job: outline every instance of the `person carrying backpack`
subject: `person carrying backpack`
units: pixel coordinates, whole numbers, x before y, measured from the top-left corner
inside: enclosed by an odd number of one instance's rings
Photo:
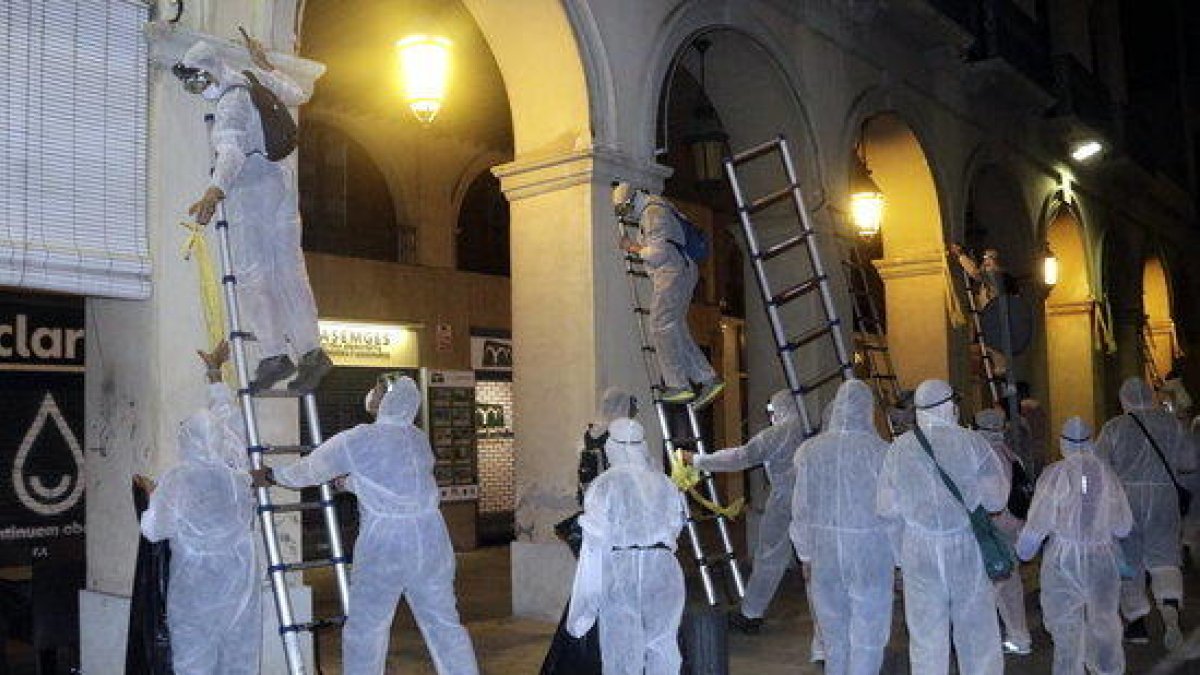
[[[694,225],[689,222],[664,197],[633,189],[629,183],[619,182],[613,188],[613,202],[618,216],[628,222],[640,222],[640,235],[637,240],[622,236],[619,247],[626,253],[637,256],[642,260],[653,287],[649,310],[649,329],[666,389],[660,396],[664,402],[678,404],[691,403],[700,409],[715,400],[725,386],[691,336],[687,321],[688,309],[699,278],[698,260],[707,254]],[[693,389],[693,384],[701,385],[698,394]]]
[[[295,148],[294,126],[286,107],[303,104],[309,95],[270,63],[260,43],[243,33],[255,70],[237,71],[216,46],[202,40],[192,46],[173,70],[187,91],[215,103],[215,118],[211,132],[215,157],[209,186],[189,211],[200,225],[207,225],[220,202],[224,203],[242,312],[262,354],[251,387],[264,390],[297,373],[290,351],[298,356],[298,376],[288,387],[306,392],[315,387],[333,364],[320,347],[316,308],[301,250],[301,228],[295,178],[291,167],[281,161]]]

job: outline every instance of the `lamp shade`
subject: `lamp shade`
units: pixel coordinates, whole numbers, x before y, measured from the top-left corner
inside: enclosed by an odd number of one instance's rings
[[[1042,260],[1043,282],[1046,287],[1054,287],[1057,283],[1059,275],[1059,263],[1057,258],[1047,243],[1044,248]]]
[[[409,36],[396,43],[401,86],[405,99],[415,116],[424,124],[431,123],[440,110],[446,94],[450,71],[450,52],[451,42],[448,38],[419,34]]]
[[[880,231],[885,208],[885,199],[883,193],[871,177],[870,173],[862,159],[855,155],[850,178],[849,212],[856,231],[862,237],[873,237]]]

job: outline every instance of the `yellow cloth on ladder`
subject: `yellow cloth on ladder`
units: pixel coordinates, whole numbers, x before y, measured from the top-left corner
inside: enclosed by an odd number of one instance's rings
[[[672,481],[680,490],[685,492],[694,500],[704,508],[716,515],[729,519],[736,518],[742,511],[745,499],[739,498],[726,507],[722,507],[701,495],[694,487],[701,481],[701,472],[695,467],[684,463],[680,450],[674,450],[669,457],[671,466],[670,477]]]
[[[198,224],[183,222],[182,226],[190,232],[181,250],[184,260],[196,260],[200,287],[200,294],[210,348],[214,350],[225,336],[225,319],[220,287],[209,250],[204,227]]]
[[[942,265],[947,311],[950,319],[954,327],[961,327],[966,325],[966,318],[961,306],[949,268],[949,264],[944,255],[942,258]],[[970,293],[969,287],[966,292]]]

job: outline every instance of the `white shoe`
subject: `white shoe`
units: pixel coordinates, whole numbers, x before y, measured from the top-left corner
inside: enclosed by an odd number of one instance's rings
[[[1023,656],[1030,655],[1032,652],[1031,646],[1027,644],[1022,644],[1009,640],[1004,640],[1002,644],[1003,653]]]
[[[1178,610],[1174,607],[1169,605],[1163,605],[1160,609],[1165,629],[1164,638],[1164,647],[1169,651],[1174,651],[1180,647],[1183,642],[1183,637],[1179,622]]]
[[[824,662],[826,657],[822,642],[818,639],[814,638],[810,646],[810,662],[815,663]]]

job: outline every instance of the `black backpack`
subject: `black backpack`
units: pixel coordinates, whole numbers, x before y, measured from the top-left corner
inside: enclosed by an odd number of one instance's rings
[[[289,156],[297,148],[298,128],[288,109],[274,92],[260,82],[252,72],[248,70],[242,72],[246,78],[250,98],[259,115],[263,133],[266,158],[271,161],[279,161]]]

